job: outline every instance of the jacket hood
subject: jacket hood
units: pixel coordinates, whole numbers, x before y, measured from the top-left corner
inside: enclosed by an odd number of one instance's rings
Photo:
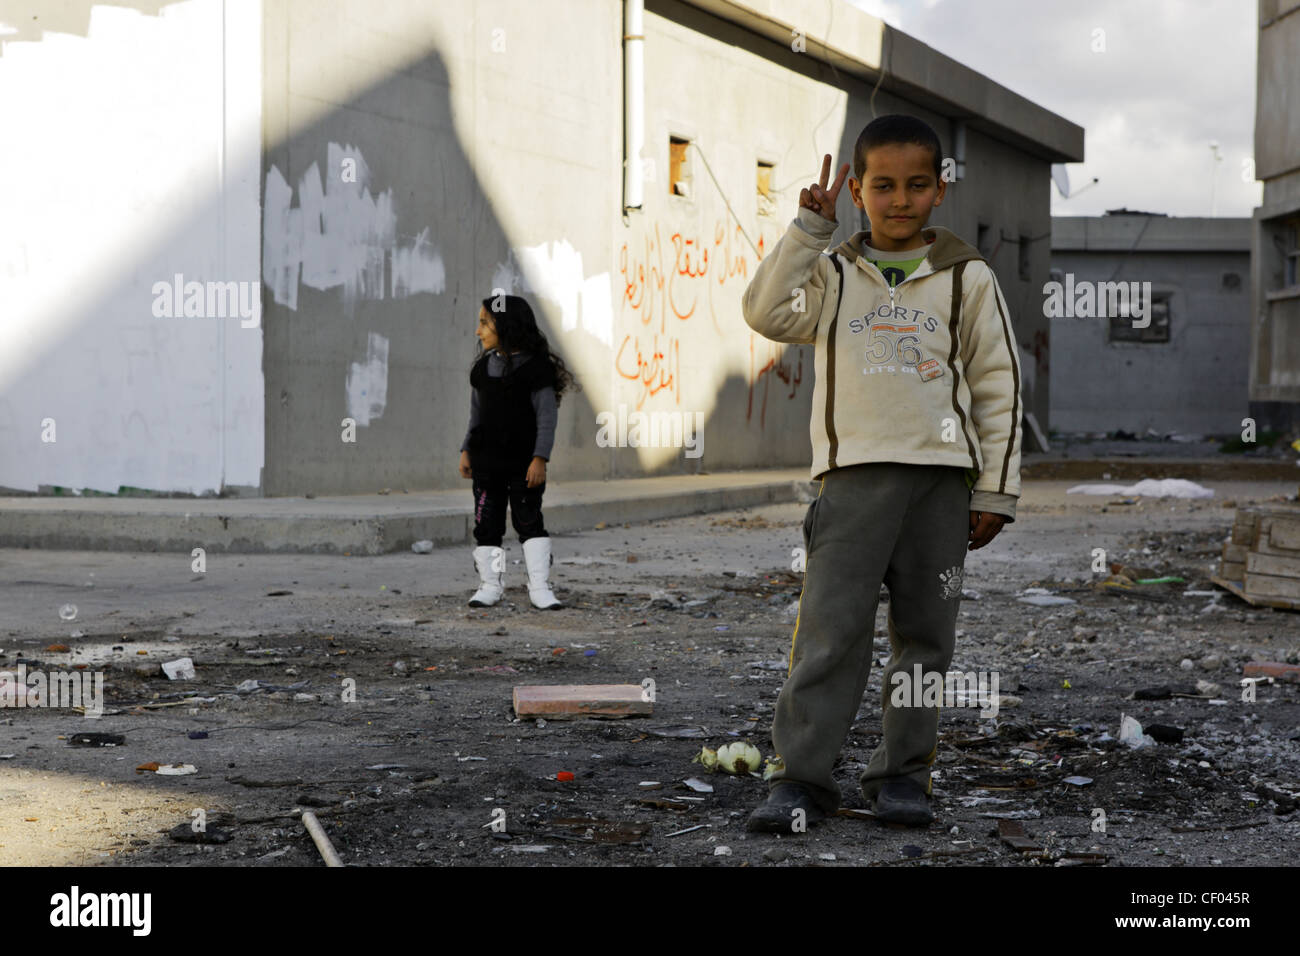
[[[960,261],[983,258],[977,250],[948,229],[936,226],[923,228],[922,235],[929,242],[926,256],[932,269],[936,271],[953,265]],[[836,247],[833,251],[856,263],[857,259],[865,255],[865,247],[870,245],[870,230],[865,230],[856,233],[847,240]]]

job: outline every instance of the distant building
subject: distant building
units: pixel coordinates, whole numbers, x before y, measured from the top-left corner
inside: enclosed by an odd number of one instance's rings
[[[1271,425],[1282,430],[1300,423],[1300,148],[1300,0],[1259,0],[1254,176],[1263,182],[1262,204],[1253,212],[1251,310],[1250,397],[1259,403],[1260,427]]]
[[[1059,284],[1063,309],[1044,308],[1051,320],[1051,428],[1063,433],[1127,431],[1137,433],[1236,434],[1248,412],[1250,220],[1245,218],[1185,218],[1118,210],[1101,217],[1056,217],[1052,218],[1051,281]]]

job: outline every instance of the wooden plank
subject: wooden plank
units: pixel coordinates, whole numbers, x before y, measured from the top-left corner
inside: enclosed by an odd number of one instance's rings
[[[1222,559],[1224,562],[1237,563],[1244,563],[1249,549],[1246,545],[1231,543],[1224,543],[1222,553]]]
[[[1258,512],[1244,508],[1238,510],[1235,517],[1231,539],[1233,544],[1239,544],[1248,548],[1253,545],[1256,532],[1258,528],[1259,516]]]
[[[1246,569],[1246,562],[1222,562],[1219,571],[1220,576],[1240,583],[1243,581]]]
[[[1241,580],[1234,580],[1219,576],[1211,576],[1212,582],[1230,592],[1253,606],[1274,607],[1284,609],[1300,610],[1300,601],[1262,597],[1249,594],[1245,591]]]
[[[1294,601],[1300,607],[1300,580],[1293,578],[1253,573],[1248,570],[1244,580],[1244,587],[1247,595],[1253,598],[1268,598]]]
[[[590,716],[612,717],[645,716],[653,714],[653,702],[642,698],[646,695],[641,685],[625,684],[621,685],[524,685],[513,688],[514,709],[518,717],[543,717],[555,719]]]
[[[1275,547],[1300,551],[1300,515],[1289,518],[1275,516],[1270,520],[1269,541]]]
[[[1291,578],[1300,581],[1300,556],[1293,557],[1267,553],[1252,552],[1247,554],[1246,567],[1247,574],[1257,574]]]

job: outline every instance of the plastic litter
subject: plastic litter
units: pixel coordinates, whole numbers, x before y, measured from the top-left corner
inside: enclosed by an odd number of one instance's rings
[[[186,657],[169,662],[163,662],[162,670],[170,680],[194,680],[196,674],[192,658]]]
[[[697,778],[693,777],[685,780],[684,784],[693,791],[701,793],[711,793],[715,790],[711,785]]]
[[[1155,745],[1156,741],[1150,736],[1144,733],[1142,726],[1136,719],[1122,714],[1119,738],[1120,742],[1134,749]]]
[[[425,554],[433,552],[433,542],[427,539],[423,539],[413,543],[411,547],[414,553]]]
[[[1041,607],[1045,607],[1071,605],[1077,603],[1074,599],[1061,596],[1050,595],[1033,594],[1016,598],[1019,602]]]
[[[170,764],[168,765],[160,765],[155,772],[157,775],[188,775],[197,773],[197,769],[194,765],[188,764]]]
[[[1169,497],[1185,499],[1214,497],[1214,492],[1191,481],[1180,479],[1144,479],[1128,487],[1120,483],[1110,483],[1080,484],[1067,489],[1067,494],[1104,495],[1126,495],[1144,497]]]

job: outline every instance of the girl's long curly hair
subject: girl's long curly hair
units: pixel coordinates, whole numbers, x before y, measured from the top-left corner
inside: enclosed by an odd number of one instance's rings
[[[554,391],[558,407],[564,391],[571,386],[577,391],[583,390],[559,356],[551,352],[547,338],[538,327],[533,311],[525,299],[515,295],[499,294],[481,300],[482,306],[492,318],[498,340],[497,351],[508,360],[507,374],[514,370],[514,358],[510,353],[518,351],[531,353],[534,358],[550,362],[554,371]],[[481,348],[475,359],[476,363],[483,352]]]

